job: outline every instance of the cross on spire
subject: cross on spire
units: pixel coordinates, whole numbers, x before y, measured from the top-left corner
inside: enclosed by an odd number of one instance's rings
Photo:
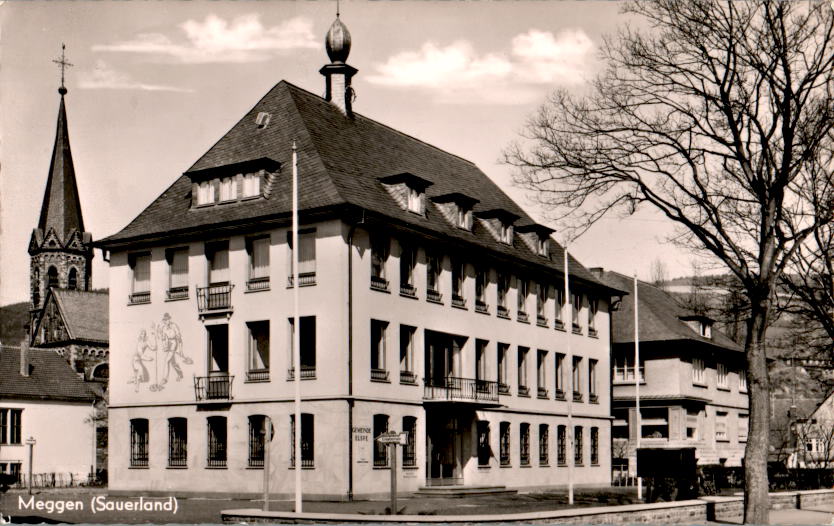
[[[58,92],[62,95],[66,94],[67,91],[64,84],[65,78],[65,68],[75,66],[66,60],[65,53],[65,45],[66,44],[62,43],[62,54],[60,59],[54,59],[53,62],[61,66],[61,85]]]

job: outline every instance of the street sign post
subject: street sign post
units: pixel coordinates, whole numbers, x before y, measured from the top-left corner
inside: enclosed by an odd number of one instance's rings
[[[390,489],[391,493],[390,500],[390,513],[395,516],[398,512],[397,507],[397,445],[405,445],[407,442],[407,433],[398,433],[394,431],[388,431],[377,436],[375,440],[387,446],[390,461],[391,471],[391,476]]]

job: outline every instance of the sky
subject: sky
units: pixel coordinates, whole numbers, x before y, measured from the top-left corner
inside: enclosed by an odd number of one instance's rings
[[[66,70],[66,99],[70,140],[86,228],[97,240],[120,230],[186,170],[277,82],[286,80],[314,93],[324,94],[324,79],[317,70],[328,61],[323,39],[336,14],[335,1],[288,1],[54,1],[0,2],[2,73],[0,83],[0,305],[28,300],[28,241],[37,221],[49,167],[59,101],[60,67],[52,61],[60,56],[63,42],[71,67]],[[512,185],[512,169],[499,161],[503,150],[518,137],[526,121],[557,86],[581,93],[601,67],[596,55],[603,38],[628,21],[616,2],[518,1],[477,1],[343,0],[340,17],[351,33],[353,44],[348,63],[357,68],[355,111],[474,162],[537,220],[556,228],[555,238],[561,241],[559,225],[548,221],[546,212],[535,207],[527,192]],[[571,244],[570,251],[587,267],[599,266],[649,280],[653,260],[662,261],[670,277],[692,274],[692,255],[667,242],[674,229],[652,210],[628,218],[608,217]],[[107,267],[97,250],[93,268],[93,287],[107,288]]]

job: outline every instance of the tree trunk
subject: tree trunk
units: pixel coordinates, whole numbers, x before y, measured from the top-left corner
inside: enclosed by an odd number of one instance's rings
[[[745,352],[747,360],[747,371],[750,427],[744,457],[745,478],[744,524],[768,524],[769,507],[767,462],[769,447],[769,381],[764,341],[771,300],[766,296],[762,299],[751,299],[751,314],[747,324],[747,335],[745,339]]]

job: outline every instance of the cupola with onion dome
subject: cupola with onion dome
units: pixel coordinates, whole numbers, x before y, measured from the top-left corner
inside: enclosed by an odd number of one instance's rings
[[[325,98],[337,107],[347,116],[352,116],[352,103],[355,98],[355,94],[351,86],[351,79],[359,70],[346,64],[351,47],[351,36],[346,26],[340,19],[339,12],[328,30],[325,40],[325,48],[331,63],[324,66],[320,69],[320,73],[326,77],[326,85]]]

